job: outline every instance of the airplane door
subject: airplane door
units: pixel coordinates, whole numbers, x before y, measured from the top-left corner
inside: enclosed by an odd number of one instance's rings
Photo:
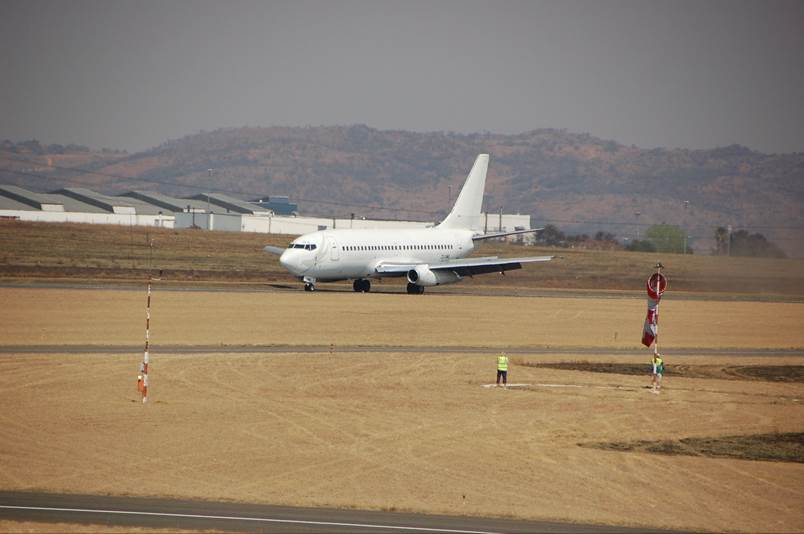
[[[330,257],[331,261],[339,261],[339,248],[337,242],[334,238],[331,238],[329,242],[330,253]]]

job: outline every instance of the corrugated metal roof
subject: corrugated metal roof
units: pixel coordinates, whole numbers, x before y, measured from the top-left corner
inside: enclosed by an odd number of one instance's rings
[[[22,203],[9,197],[0,195],[0,210],[18,210],[39,211],[38,209],[28,204]]]
[[[107,211],[100,208],[63,195],[55,194],[32,192],[20,187],[12,185],[0,185],[0,204],[4,207],[1,209],[26,209],[40,211],[42,204],[57,205],[63,206],[63,211],[69,212],[92,213],[107,213]]]
[[[155,207],[164,212],[177,212],[184,211],[189,203],[185,200],[152,191],[138,190],[123,193],[119,196],[140,201]]]
[[[155,215],[160,213],[164,214],[168,214],[173,213],[173,210],[165,209],[143,201],[136,199],[130,198],[125,201],[131,205],[135,208],[136,214],[143,215]]]
[[[219,214],[232,213],[267,214],[272,212],[257,205],[223,194],[201,194],[188,198],[173,197],[152,191],[132,191],[116,196],[105,195],[86,188],[70,187],[47,193],[32,192],[20,187],[11,185],[0,185],[0,209],[12,209],[37,210],[42,209],[42,205],[52,205],[51,210],[60,210],[62,205],[64,211],[83,213],[108,213],[152,215],[185,211],[189,208],[198,212],[210,212]]]
[[[49,193],[51,194],[41,194],[49,198],[51,202],[58,202],[64,205],[64,211],[68,212],[89,213],[110,213],[106,210],[101,208],[64,195]]]
[[[57,201],[50,199],[48,195],[30,191],[18,186],[10,185],[0,185],[0,197],[10,199],[20,204],[27,205],[30,209],[49,211],[63,211],[63,206]]]
[[[265,209],[255,204],[220,193],[211,193],[207,194],[201,194],[190,197],[192,199],[206,201],[208,200],[210,204],[226,209],[231,212],[235,213],[254,214],[269,214],[270,210]]]
[[[149,205],[164,213],[171,212],[179,212],[188,211],[188,205],[191,210],[207,212],[207,203],[205,198],[203,201],[194,199],[173,197],[152,191],[136,190],[124,193],[119,196],[126,197],[128,201],[139,201]],[[210,208],[216,208],[213,204]],[[222,209],[217,212],[224,212]],[[214,213],[215,209],[211,209]]]
[[[75,187],[67,187],[54,192],[54,193],[66,196],[100,208],[110,213],[115,213],[126,214],[135,213],[135,208],[131,203],[117,197],[110,197],[85,188]]]

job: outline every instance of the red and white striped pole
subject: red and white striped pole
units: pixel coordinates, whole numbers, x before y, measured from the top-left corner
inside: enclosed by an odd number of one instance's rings
[[[147,289],[146,321],[145,338],[145,343],[143,361],[140,365],[137,387],[139,392],[142,394],[142,402],[146,404],[148,397],[148,393],[149,381],[148,377],[149,365],[149,335],[150,317],[151,295],[151,278],[149,278]]]

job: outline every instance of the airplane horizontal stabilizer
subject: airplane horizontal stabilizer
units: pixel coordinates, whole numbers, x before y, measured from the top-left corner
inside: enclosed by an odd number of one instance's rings
[[[538,228],[536,229],[519,230],[508,232],[504,232],[489,234],[485,234],[477,235],[472,237],[473,241],[497,238],[506,237],[506,236],[540,232],[544,230],[544,228]]]

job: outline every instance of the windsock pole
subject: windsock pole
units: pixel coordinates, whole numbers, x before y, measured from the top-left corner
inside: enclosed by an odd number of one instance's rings
[[[663,294],[667,287],[667,280],[661,273],[663,265],[657,262],[656,267],[657,271],[649,277],[646,284],[646,288],[648,295],[648,311],[643,327],[642,344],[649,348],[654,347],[654,353],[658,353],[658,313],[659,303]]]
[[[145,333],[145,343],[143,359],[142,363],[140,365],[137,386],[139,391],[142,395],[142,403],[146,403],[148,398],[148,393],[149,381],[148,377],[149,365],[149,335],[150,317],[151,295],[151,285],[152,279],[149,278],[147,286],[146,324]]]
[[[656,294],[658,297],[656,302],[655,321],[655,331],[654,350],[654,354],[659,354],[659,327],[658,323],[659,311],[660,298],[662,294],[660,290],[661,286],[661,281],[662,277],[661,272],[663,266],[661,262],[657,262],[656,267],[657,271],[656,282]]]

